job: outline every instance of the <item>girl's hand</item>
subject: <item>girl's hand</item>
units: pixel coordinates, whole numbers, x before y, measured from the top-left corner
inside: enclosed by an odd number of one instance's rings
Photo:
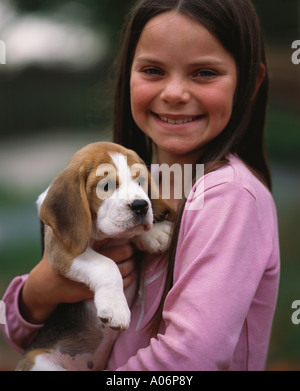
[[[72,281],[56,273],[51,267],[45,253],[40,263],[31,271],[20,296],[19,303],[19,308],[24,319],[31,323],[44,323],[54,310],[59,303],[72,303],[92,298],[94,294],[83,284]],[[118,247],[108,248],[102,251],[97,243],[94,249],[104,255],[112,259],[116,262],[123,277],[124,284],[124,288],[130,286],[136,277],[134,266],[135,265],[134,258],[135,248],[131,245],[125,245]]]
[[[107,257],[115,261],[118,267],[123,278],[123,282],[124,290],[132,284],[136,277],[135,262],[136,249],[132,244],[128,244],[116,247],[106,248],[102,248],[104,242],[95,242],[92,246],[94,250]]]
[[[45,252],[43,258],[41,261],[30,273],[28,278],[24,285],[19,301],[19,307],[23,318],[31,323],[44,323],[46,320],[60,303],[72,303],[88,299],[93,297],[93,293],[83,284],[72,281],[56,273],[55,272],[50,265],[46,254]]]

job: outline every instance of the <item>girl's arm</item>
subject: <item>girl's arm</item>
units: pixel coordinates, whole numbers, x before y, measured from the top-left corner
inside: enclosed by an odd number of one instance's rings
[[[60,302],[74,302],[83,300],[92,297],[92,293],[84,285],[69,280],[54,273],[45,254],[42,260],[28,275],[15,278],[8,287],[4,295],[3,300],[6,306],[6,317],[5,334],[10,344],[18,351],[22,353],[26,350],[36,335],[39,329],[43,327],[43,323]],[[101,251],[102,254],[108,256],[116,262],[123,277],[124,288],[128,287],[133,281],[135,277],[134,268],[134,258],[135,249],[130,245],[123,245],[125,246],[112,248]]]
[[[6,291],[2,299],[5,303],[6,309],[6,321],[4,329],[4,332],[8,341],[12,347],[20,353],[24,353],[27,348],[34,338],[39,330],[43,325],[34,324],[27,321],[22,315],[19,309],[19,300],[24,284],[28,278],[28,274],[23,276],[17,277],[11,282]]]
[[[225,370],[237,367],[247,369],[264,369],[271,327],[277,296],[279,269],[279,260],[276,218],[272,200],[269,194],[263,199],[258,199],[246,189],[233,183],[226,183],[207,190],[205,194],[204,207],[197,211],[184,211],[178,243],[174,274],[174,283],[165,300],[163,318],[166,327],[165,332],[151,339],[149,346],[138,351],[120,370]]]

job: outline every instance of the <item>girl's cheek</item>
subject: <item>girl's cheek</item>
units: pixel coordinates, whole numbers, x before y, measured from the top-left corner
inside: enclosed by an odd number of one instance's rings
[[[143,85],[138,85],[132,84],[131,87],[131,105],[132,111],[133,113],[138,111],[141,112],[145,112],[149,110],[152,102],[154,98],[154,94],[151,88]]]
[[[141,99],[145,102],[146,102],[153,97],[154,94],[155,96],[155,90],[151,85],[146,83],[132,82],[131,85],[131,96],[134,96],[136,100],[137,99]]]
[[[143,105],[141,101],[144,99],[143,94],[140,93],[139,89],[135,88],[132,88],[131,91],[131,108],[133,113],[134,113],[138,110],[140,110],[140,106]]]
[[[231,115],[233,104],[233,92],[232,94],[230,87],[229,89],[225,86],[222,88],[215,88],[208,91],[209,90],[206,91],[205,98],[206,106],[212,114],[214,112],[221,114],[222,113],[226,115],[226,116]]]
[[[141,130],[142,128],[142,120],[144,116],[145,110],[145,104],[144,102],[145,96],[140,89],[134,88],[132,88],[131,93],[131,110],[133,118],[136,123]]]

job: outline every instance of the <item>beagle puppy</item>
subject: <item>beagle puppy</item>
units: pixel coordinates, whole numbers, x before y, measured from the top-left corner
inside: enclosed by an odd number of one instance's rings
[[[151,253],[162,253],[167,250],[172,227],[171,220],[174,212],[171,205],[162,199],[144,163],[135,152],[116,144],[105,142],[99,142],[85,146],[73,155],[66,169],[59,174],[37,201],[41,221],[45,226],[44,239],[45,251],[52,267],[56,272],[72,280],[86,284],[94,293],[94,299],[74,304],[60,304],[50,317],[18,364],[16,370],[95,370],[104,369],[116,332],[112,329],[123,330],[128,328],[130,321],[130,312],[128,303],[124,294],[122,277],[115,262],[93,250],[92,243],[106,239],[115,240],[119,243],[124,240],[133,242],[139,250]],[[130,302],[135,291],[135,287],[131,286],[127,295]]]

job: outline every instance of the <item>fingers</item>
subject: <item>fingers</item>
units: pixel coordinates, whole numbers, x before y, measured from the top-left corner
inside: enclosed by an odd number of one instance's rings
[[[99,243],[97,247],[97,243],[93,246],[95,250],[113,260],[116,262],[121,274],[123,278],[123,285],[125,290],[128,287],[134,282],[137,277],[135,266],[135,256],[137,252],[136,248],[132,244],[128,244],[117,247],[113,247],[104,249],[101,248],[102,243]]]
[[[127,244],[117,247],[113,247],[104,249],[98,248],[98,250],[96,246],[95,250],[113,260],[117,263],[123,262],[131,258],[133,258],[137,250],[135,248],[132,244]]]
[[[124,289],[128,288],[136,279],[137,278],[137,274],[135,270],[134,270],[129,274],[125,276],[127,277],[123,277],[123,285]]]
[[[135,269],[135,263],[134,259],[129,259],[122,262],[117,263],[117,265],[123,278],[124,278],[131,274]]]
[[[116,262],[121,274],[123,278],[123,282],[124,288],[128,287],[132,283],[136,277],[135,268],[135,258],[136,250],[134,246],[130,244],[111,248],[105,250],[101,250],[101,254],[102,254],[112,259]]]

